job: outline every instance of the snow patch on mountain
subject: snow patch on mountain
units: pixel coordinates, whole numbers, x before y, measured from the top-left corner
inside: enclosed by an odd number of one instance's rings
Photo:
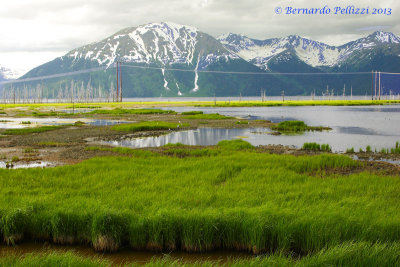
[[[164,81],[164,85],[163,83],[164,88],[168,91],[170,91],[170,88],[168,86],[168,82],[165,77],[165,70],[163,69],[161,69]]]

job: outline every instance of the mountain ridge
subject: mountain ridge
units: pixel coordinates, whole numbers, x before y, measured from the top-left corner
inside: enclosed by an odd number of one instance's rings
[[[377,31],[367,36],[347,43],[340,46],[334,46],[302,37],[297,35],[291,35],[280,38],[272,38],[261,40],[250,38],[242,34],[236,34],[230,33],[217,37],[226,48],[232,52],[236,53],[244,59],[256,65],[265,70],[269,70],[268,63],[270,59],[287,50],[294,50],[299,58],[308,65],[315,67],[334,67],[345,61],[353,53],[357,50],[372,48],[384,44],[400,44],[400,38],[392,33],[388,32]]]
[[[47,86],[50,95],[58,95],[62,84],[73,82],[88,84],[95,80],[100,88],[109,90],[103,94],[110,94],[115,80],[115,62],[124,62],[124,96],[131,97],[160,96],[189,96],[258,95],[261,88],[268,88],[268,92],[273,95],[280,94],[282,90],[287,90],[287,94],[307,94],[316,87],[317,92],[324,91],[328,82],[332,88],[343,88],[343,84],[356,83],[353,87],[355,93],[365,93],[371,82],[364,79],[352,80],[346,77],[334,77],[327,79],[320,77],[309,79],[304,77],[267,75],[233,75],[212,73],[212,71],[226,72],[289,72],[293,73],[304,72],[317,73],[326,72],[371,71],[373,67],[400,72],[400,38],[392,33],[377,32],[340,46],[333,46],[296,35],[290,35],[286,37],[261,40],[253,39],[241,34],[225,34],[217,39],[191,26],[168,22],[160,22],[125,28],[99,41],[73,49],[64,55],[33,69],[21,78],[39,77],[45,75],[76,71],[105,65],[107,71],[51,81]],[[127,68],[126,65],[156,67],[160,69],[141,69]],[[187,72],[170,71],[171,69],[183,69]],[[207,73],[198,70],[211,71]]]

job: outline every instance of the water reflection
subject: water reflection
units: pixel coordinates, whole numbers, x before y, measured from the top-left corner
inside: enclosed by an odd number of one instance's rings
[[[350,134],[361,135],[376,135],[378,134],[375,130],[371,129],[364,128],[360,127],[337,127],[337,131],[340,133]]]
[[[97,119],[75,118],[74,119],[68,118],[31,118],[27,117],[23,118],[17,118],[5,117],[0,119],[0,128],[5,129],[14,129],[21,128],[36,127],[44,125],[60,125],[73,124],[79,121],[89,125],[102,126],[113,125],[115,124],[126,123],[126,121],[114,120]]]
[[[400,105],[380,105],[378,106],[320,106],[292,107],[288,106],[284,107],[229,107],[225,108],[201,107],[177,107],[167,108],[179,112],[197,110],[206,113],[217,113],[228,116],[241,117],[246,117],[250,119],[263,119],[278,122],[285,120],[301,120],[312,126],[329,126],[333,131],[318,133],[320,132],[309,133],[299,136],[284,136],[266,137],[265,143],[281,144],[286,145],[302,146],[304,142],[311,142],[326,143],[331,145],[334,151],[346,151],[346,149],[353,147],[357,150],[360,148],[364,149],[369,145],[374,149],[390,148],[394,147],[395,143],[400,140]]]
[[[0,161],[0,168],[18,169],[23,168],[36,168],[40,167],[42,168],[52,166],[54,166],[55,165],[50,162],[43,161],[39,162],[22,163],[16,162],[18,163],[12,163],[12,166],[11,164],[3,161]]]
[[[270,130],[265,128],[249,129],[227,129],[205,128],[198,128],[200,129],[175,132],[169,134],[156,137],[152,137],[128,139],[112,141],[101,141],[102,144],[135,148],[152,147],[157,147],[165,145],[169,143],[182,143],[188,145],[199,145],[204,146],[217,144],[220,140],[229,140],[241,137],[241,138],[248,137],[246,140],[252,138],[260,137],[260,135],[252,132],[267,132]]]

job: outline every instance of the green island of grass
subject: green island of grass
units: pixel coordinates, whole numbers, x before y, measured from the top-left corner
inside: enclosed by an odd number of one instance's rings
[[[233,119],[233,117],[222,115],[221,115],[217,113],[213,114],[208,114],[196,113],[193,115],[194,114],[189,115],[185,115],[185,118],[187,119],[191,119],[208,120],[218,120]],[[194,112],[189,112],[192,113]]]
[[[329,130],[332,128],[320,126],[309,126],[302,121],[288,120],[290,121],[283,121],[271,127],[272,130],[274,130],[282,132],[295,132],[314,131],[318,131]]]

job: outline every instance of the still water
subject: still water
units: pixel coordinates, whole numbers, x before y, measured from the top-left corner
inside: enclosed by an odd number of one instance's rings
[[[64,118],[32,118],[26,117],[22,118],[2,117],[0,119],[0,129],[13,129],[22,128],[35,127],[47,125],[62,125],[73,124],[79,121],[89,125],[101,126],[112,125],[121,123],[125,123],[125,121],[114,120],[96,119],[76,118],[78,119]]]
[[[108,142],[115,146],[137,147],[160,146],[165,144],[178,142],[191,145],[212,145],[221,140],[227,140],[237,138],[243,138],[254,145],[280,144],[300,147],[306,142],[328,143],[335,152],[342,152],[352,147],[356,150],[370,145],[373,149],[390,148],[395,146],[396,141],[400,141],[400,105],[391,105],[389,106],[358,106],[352,107],[344,106],[292,107],[251,107],[227,108],[167,107],[178,112],[194,110],[199,110],[205,113],[219,113],[224,115],[254,119],[264,119],[276,122],[287,120],[301,120],[312,126],[326,126],[331,127],[332,131],[314,132],[307,132],[302,135],[288,135],[274,136],[266,133],[270,129],[218,129],[202,128],[194,130],[175,132],[163,136]]]
[[[251,259],[253,256],[245,253],[237,252],[221,251],[201,253],[187,253],[181,252],[159,253],[144,251],[134,251],[130,249],[123,249],[115,253],[96,253],[92,248],[81,245],[63,246],[59,245],[28,242],[11,246],[6,246],[0,243],[0,257],[3,257],[15,254],[16,255],[23,256],[29,253],[45,253],[60,252],[58,253],[72,252],[82,257],[107,260],[114,266],[120,266],[127,264],[143,265],[155,259],[162,259],[166,257],[173,261],[179,260],[186,264],[193,264],[205,261],[210,261],[216,264],[222,264],[231,262],[237,260]]]

